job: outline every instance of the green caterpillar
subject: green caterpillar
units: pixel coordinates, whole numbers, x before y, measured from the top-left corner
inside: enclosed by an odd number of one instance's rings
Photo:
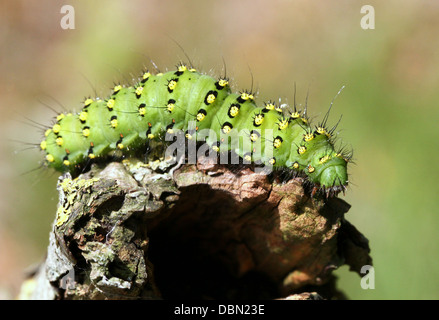
[[[106,157],[116,150],[124,154],[129,154],[147,144],[149,140],[163,140],[166,134],[180,130],[185,133],[186,139],[207,143],[211,149],[217,152],[234,151],[244,161],[270,165],[275,169],[283,169],[305,176],[315,189],[322,190],[329,196],[345,190],[348,183],[347,164],[350,159],[345,153],[335,150],[332,134],[336,128],[326,129],[327,114],[322,122],[312,129],[305,111],[301,112],[281,106],[269,101],[262,107],[255,105],[253,93],[246,91],[235,93],[231,92],[228,79],[224,77],[215,79],[183,64],[179,64],[176,71],[153,74],[145,71],[138,83],[131,87],[115,86],[111,95],[106,100],[87,98],[80,113],[62,113],[57,116],[54,125],[45,131],[45,137],[39,147],[46,152],[45,162],[48,166],[62,172],[75,172],[89,163]],[[245,132],[238,137],[238,144],[234,144],[226,137],[236,131]],[[204,130],[209,130],[213,134],[207,136],[198,134]]]

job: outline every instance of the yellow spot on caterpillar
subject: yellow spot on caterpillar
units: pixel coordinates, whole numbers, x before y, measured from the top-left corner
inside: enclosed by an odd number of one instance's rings
[[[308,124],[308,119],[302,117],[301,119],[304,124]]]
[[[278,123],[279,130],[283,130],[287,128],[289,123],[287,119],[282,119],[284,120],[280,120]]]
[[[340,153],[336,153],[335,156],[344,160],[347,162],[351,161],[350,160],[349,158],[344,156],[344,155]]]
[[[237,116],[239,112],[239,108],[236,106],[231,106],[229,112],[230,116],[235,117]]]
[[[192,135],[188,133],[184,136],[188,139],[191,140],[192,139]]]
[[[257,140],[259,137],[258,133],[251,133],[250,136],[250,140],[254,142],[257,141]]]
[[[311,173],[315,171],[315,168],[313,166],[309,165],[308,166],[307,168],[309,173]]]
[[[86,111],[82,111],[79,115],[79,119],[81,122],[85,122],[87,119],[88,113]]]
[[[123,149],[124,147],[125,146],[121,143],[118,143],[117,146],[118,149]]]
[[[278,113],[282,114],[283,113],[283,109],[280,107],[276,107],[275,109]]]
[[[115,101],[114,99],[110,99],[106,102],[108,103],[106,104],[108,109],[111,110],[114,108]]]
[[[176,88],[177,85],[177,81],[173,80],[172,80],[170,81],[169,81],[168,85],[168,89],[172,91]]]
[[[205,114],[201,112],[199,112],[196,117],[198,122],[199,120],[200,122],[204,120],[205,118]]]
[[[321,127],[317,127],[317,129],[316,130],[318,134],[325,134],[325,128]]]
[[[298,153],[301,155],[305,153],[306,151],[306,147],[304,146],[300,146],[298,149]]]
[[[57,137],[55,141],[58,146],[62,146],[63,144],[63,138],[61,137]]]
[[[55,159],[53,155],[51,154],[47,154],[46,156],[46,160],[51,163],[55,161]]]
[[[59,114],[56,119],[58,122],[64,118],[65,116],[65,114]]]
[[[220,79],[218,82],[219,86],[224,87],[228,85],[229,83],[227,79]]]
[[[299,112],[295,111],[297,112],[293,112],[291,115],[292,118],[294,119],[298,119],[300,116]]]
[[[251,161],[251,155],[245,155],[244,158],[246,161]]]
[[[159,72],[161,73],[159,73],[155,75],[159,77],[163,76],[163,73]]]
[[[270,102],[265,104],[265,109],[269,110],[273,110],[275,109],[275,105],[272,103]]]
[[[232,129],[229,125],[225,125],[222,127],[222,131],[226,134],[228,134],[231,130]]]
[[[122,86],[121,85],[117,85],[113,88],[113,92],[115,93],[119,92],[122,88]]]
[[[145,80],[148,79],[151,75],[149,72],[145,72],[142,77],[144,81]]]
[[[190,72],[194,72],[198,71],[194,68],[189,69]]]
[[[259,126],[260,125],[263,123],[264,117],[262,114],[257,114],[259,115],[256,115],[254,120],[254,124]]]
[[[178,65],[178,70],[179,72],[183,72],[187,70],[187,66],[185,65],[180,65],[179,67]]]
[[[84,101],[84,106],[86,107],[90,105],[93,101],[93,99],[89,98]]]
[[[116,119],[111,119],[110,123],[112,128],[116,128],[118,125],[118,120]]]
[[[330,158],[330,157],[329,155],[325,155],[325,156],[319,159],[319,163],[322,164],[326,163]]]
[[[300,168],[299,167],[299,166],[298,162],[294,162],[293,164],[293,168],[296,169]]]
[[[167,110],[170,112],[172,112],[173,111],[175,106],[174,103],[169,103],[167,106]]]
[[[304,139],[307,143],[308,142],[314,139],[314,134],[312,133],[308,133],[304,135]]]
[[[270,166],[271,165],[274,165],[276,163],[276,159],[275,158],[271,158],[269,161]]]
[[[273,142],[273,144],[274,148],[278,149],[281,145],[282,144],[282,140],[279,138],[275,138]]]
[[[44,135],[47,137],[50,133],[52,130],[53,129],[48,129],[46,130]]]
[[[70,165],[70,161],[68,160],[64,160],[63,163],[65,166],[69,166]]]
[[[175,123],[175,119],[172,119],[172,123],[166,127],[167,129],[167,133],[171,134],[175,134],[174,133],[173,127]]]
[[[55,124],[52,129],[55,134],[59,133],[61,129],[61,126],[59,124]]]
[[[82,131],[82,133],[84,137],[88,137],[90,134],[90,129],[88,128],[84,128]]]
[[[217,152],[221,149],[217,146],[212,146],[212,151],[213,149],[216,153]]]
[[[88,158],[93,159],[95,158],[95,154],[91,153],[89,153],[88,156]]]
[[[255,97],[251,94],[246,92],[241,92],[241,99],[244,100],[253,100],[254,98]]]
[[[40,144],[40,146],[41,150],[45,150],[47,146],[47,144],[45,140],[43,140]]]
[[[136,88],[135,93],[138,97],[139,96],[142,94],[144,88],[141,86],[140,86]]]
[[[146,113],[146,108],[145,107],[141,107],[138,109],[139,115],[144,116]]]
[[[212,104],[215,100],[216,98],[214,94],[209,94],[206,99],[206,100],[208,104]]]
[[[155,137],[154,134],[149,134],[147,135],[148,139],[153,139]]]

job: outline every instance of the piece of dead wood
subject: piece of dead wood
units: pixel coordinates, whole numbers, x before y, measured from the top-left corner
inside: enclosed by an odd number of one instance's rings
[[[292,179],[286,182],[279,181],[276,176],[255,173],[250,167],[234,167],[204,163],[173,168],[171,176],[167,167],[158,162],[149,165],[132,161],[128,163],[113,162],[102,168],[96,166],[89,172],[73,180],[67,175],[60,178],[58,187],[60,198],[46,259],[23,285],[19,298],[28,299],[168,299],[183,298],[206,299],[296,299],[339,298],[344,296],[336,288],[332,271],[345,263],[358,273],[363,265],[371,263],[368,242],[344,217],[351,206],[337,197],[326,200],[311,198],[303,187],[302,179]]]

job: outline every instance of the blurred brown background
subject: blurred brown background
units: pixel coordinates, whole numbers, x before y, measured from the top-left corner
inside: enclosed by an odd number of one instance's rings
[[[186,56],[172,38],[183,47],[197,68],[206,72],[219,75],[223,73],[223,57],[236,90],[250,88],[252,72],[259,101],[279,98],[292,102],[294,81],[297,85],[299,102],[303,102],[310,87],[309,114],[320,120],[342,84],[347,86],[336,100],[329,123],[334,125],[342,113],[344,118],[338,128],[343,142],[354,149],[355,164],[349,168],[352,183],[344,199],[353,206],[346,217],[370,239],[375,270],[375,290],[362,290],[359,276],[349,272],[345,266],[336,272],[340,277],[339,286],[352,299],[439,299],[438,173],[439,65],[439,1],[308,1],[269,0],[211,1],[201,0],[179,1],[108,1],[3,0],[0,4],[0,98],[1,117],[0,190],[0,298],[13,298],[17,294],[26,267],[41,260],[45,254],[51,222],[55,214],[57,199],[56,185],[57,173],[43,169],[27,172],[38,167],[43,156],[36,150],[27,150],[27,143],[39,143],[42,136],[41,130],[22,122],[48,124],[55,114],[45,104],[58,111],[78,109],[83,98],[90,95],[106,96],[114,81],[131,82],[152,59],[162,70],[171,69]],[[375,8],[375,30],[364,30],[360,27],[361,7],[367,3]],[[60,27],[61,8],[66,3],[75,8],[75,30],[65,30]]]

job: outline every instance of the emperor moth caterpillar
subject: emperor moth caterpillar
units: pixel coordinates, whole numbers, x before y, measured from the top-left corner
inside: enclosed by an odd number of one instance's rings
[[[327,195],[333,195],[346,188],[348,183],[347,164],[350,157],[335,149],[332,135],[336,127],[329,130],[326,126],[327,116],[316,126],[312,128],[305,110],[301,112],[296,109],[285,108],[270,101],[261,106],[256,105],[252,92],[246,91],[232,94],[227,77],[216,79],[181,63],[175,71],[153,74],[144,71],[139,82],[132,86],[126,87],[119,85],[114,86],[113,91],[107,99],[86,99],[80,112],[59,114],[51,128],[46,130],[45,137],[39,146],[46,153],[45,162],[47,166],[62,172],[74,172],[93,161],[104,158],[116,150],[126,154],[143,146],[151,140],[163,140],[165,134],[177,130],[181,130],[186,133],[186,138],[206,142],[214,151],[221,152],[233,151],[244,160],[257,163],[263,162],[277,169],[287,170],[305,176],[317,189],[325,191]],[[232,145],[229,139],[219,138],[236,130],[248,133],[240,136],[240,143]],[[212,134],[206,139],[205,135],[197,135],[202,129],[208,129]],[[250,147],[243,148],[243,141]]]

